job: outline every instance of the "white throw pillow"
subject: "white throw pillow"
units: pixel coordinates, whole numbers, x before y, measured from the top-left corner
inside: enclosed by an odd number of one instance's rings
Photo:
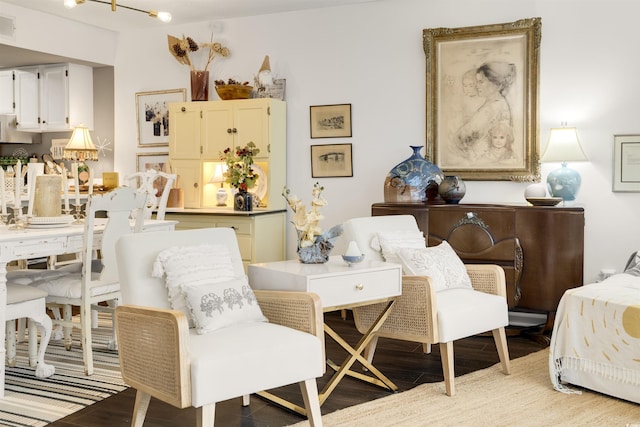
[[[399,230],[395,231],[380,232],[371,240],[371,247],[376,250],[381,251],[384,259],[388,262],[401,264],[401,261],[398,255],[398,251],[403,248],[422,248],[426,247],[425,239],[423,234],[420,230],[415,231],[405,230]]]
[[[204,244],[191,246],[176,246],[165,249],[159,253],[154,263],[152,277],[161,277],[165,274],[165,284],[167,288],[169,302],[172,309],[182,311],[190,321],[190,327],[194,327],[181,287],[188,285],[197,286],[215,282],[226,281],[236,276],[228,249],[225,245],[217,244]]]
[[[245,277],[241,277],[222,282],[217,282],[198,285],[185,285],[182,289],[196,329],[199,334],[207,333],[236,323],[247,322],[262,322],[267,320],[262,313],[255,296]]]
[[[463,263],[455,252],[447,242],[443,241],[442,243],[436,246],[417,249],[405,248],[399,250],[399,256],[403,266],[403,270],[406,275],[429,276],[434,284],[436,291],[453,288],[472,288],[471,281],[466,269]]]

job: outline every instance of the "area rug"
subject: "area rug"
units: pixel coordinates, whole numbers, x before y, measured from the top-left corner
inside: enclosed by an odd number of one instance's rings
[[[411,390],[334,412],[322,417],[324,427],[419,426],[634,426],[640,425],[640,405],[628,402],[585,390],[579,395],[568,395],[553,390],[548,375],[548,350],[546,349],[512,361],[512,373],[508,377],[503,374],[499,364],[486,369],[456,378],[456,393],[452,398],[444,395],[444,383],[423,384]],[[294,425],[298,427],[309,426],[308,420]]]
[[[100,316],[98,328],[93,330],[93,350],[95,370],[93,376],[85,376],[84,371],[82,354],[79,342],[80,329],[74,329],[74,342],[71,351],[65,350],[62,341],[51,340],[46,352],[45,362],[55,366],[56,372],[52,377],[41,379],[35,377],[33,368],[29,368],[26,342],[18,345],[18,360],[15,368],[6,367],[5,388],[5,398],[0,400],[0,426],[43,426],[126,389],[120,374],[117,352],[108,350],[107,343],[112,332],[110,316]]]

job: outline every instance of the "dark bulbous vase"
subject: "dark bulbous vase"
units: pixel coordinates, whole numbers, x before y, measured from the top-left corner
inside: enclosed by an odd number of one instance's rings
[[[253,211],[253,195],[246,191],[239,190],[235,193],[234,198],[234,210],[241,211]]]
[[[440,168],[433,163],[425,159],[420,152],[423,146],[410,146],[414,153],[407,159],[393,167],[386,177],[384,185],[384,201],[388,203],[408,202],[406,203],[433,202],[437,203],[439,198],[437,188],[444,179],[444,175]]]
[[[466,192],[466,186],[462,179],[456,176],[445,176],[443,181],[439,187],[439,194],[444,201],[448,204],[458,204],[464,196]]]

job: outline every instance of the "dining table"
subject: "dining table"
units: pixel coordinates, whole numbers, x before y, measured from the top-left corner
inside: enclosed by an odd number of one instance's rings
[[[27,224],[23,229],[0,224],[0,344],[0,354],[2,362],[0,366],[0,398],[4,398],[6,348],[4,343],[6,336],[5,319],[7,300],[7,289],[6,285],[7,265],[13,261],[47,257],[58,255],[82,252],[83,248],[84,223],[73,223],[62,226],[57,225],[49,227],[31,227]],[[144,221],[142,232],[174,230],[177,221],[167,220],[155,220],[149,219]],[[108,219],[96,219],[94,245],[99,248],[101,240],[100,236]]]

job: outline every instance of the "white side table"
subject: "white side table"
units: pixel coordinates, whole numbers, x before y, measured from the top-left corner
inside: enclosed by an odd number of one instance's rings
[[[397,297],[402,293],[402,271],[400,265],[376,261],[365,261],[349,266],[338,256],[334,256],[325,264],[304,264],[296,260],[254,264],[248,266],[249,283],[253,289],[310,292],[316,293],[321,299],[324,313],[364,305],[387,302],[386,306],[377,320],[362,338],[356,346],[352,347],[325,323],[324,331],[350,354],[339,367],[329,360],[328,365],[337,371],[318,396],[321,406],[345,375],[350,376],[393,391],[397,390],[397,386],[372,365],[362,354],[368,344],[387,318]],[[294,405],[264,391],[262,395],[304,415],[304,408]],[[350,370],[357,359],[373,376]]]

